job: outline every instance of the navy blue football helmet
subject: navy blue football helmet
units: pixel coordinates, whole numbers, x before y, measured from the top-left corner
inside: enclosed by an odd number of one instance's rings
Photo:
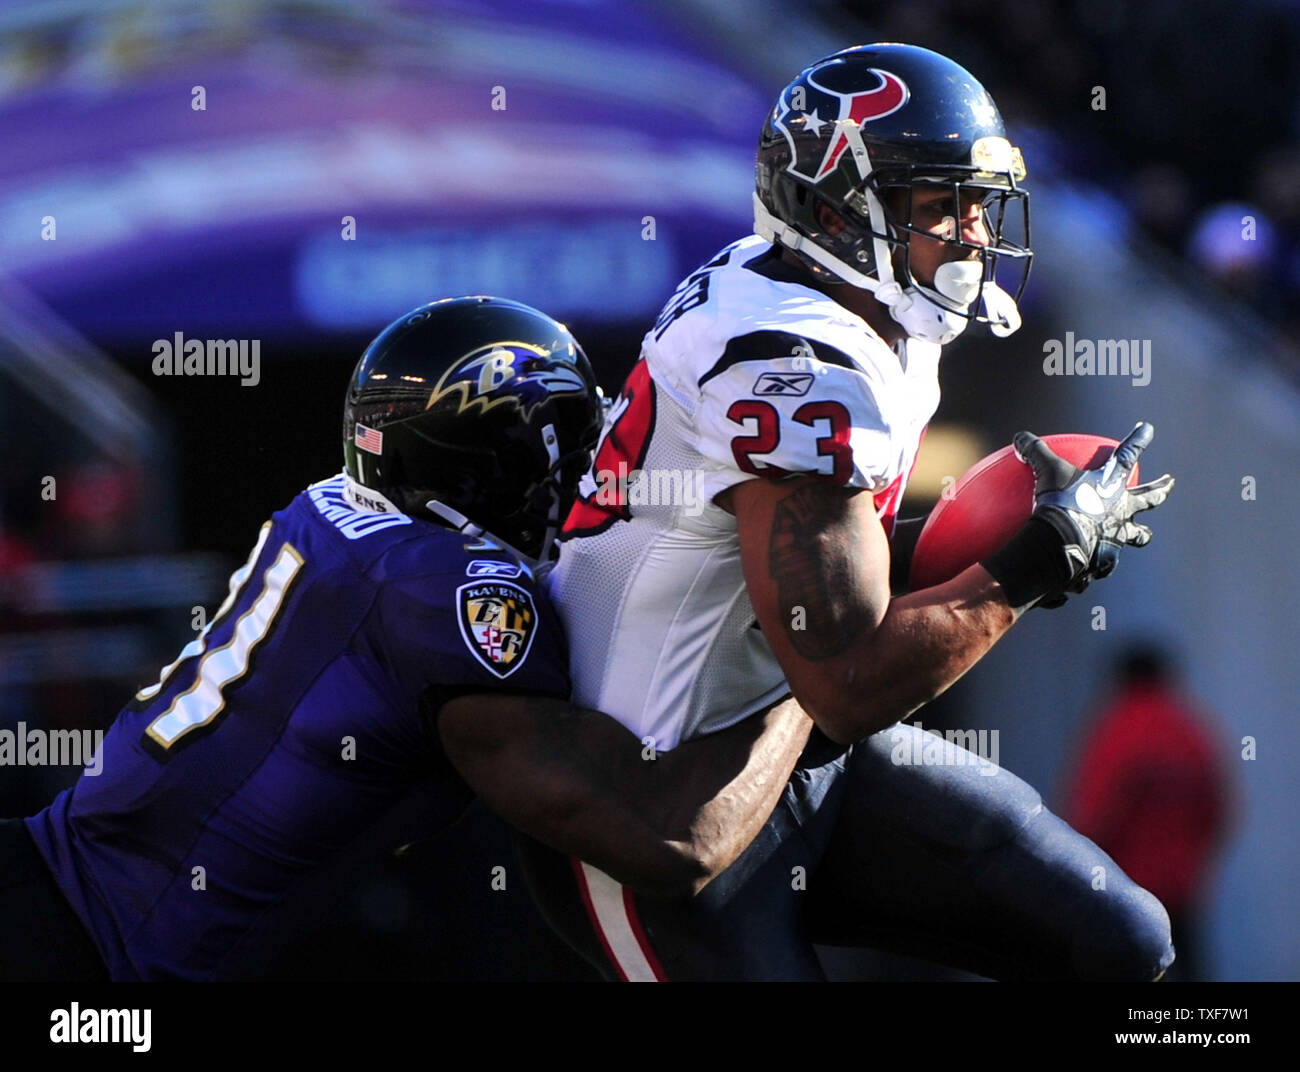
[[[814,277],[869,289],[911,336],[944,344],[973,322],[988,322],[995,334],[1008,335],[1021,324],[1017,307],[1030,267],[1028,194],[1020,185],[1026,175],[1022,155],[1007,139],[1001,116],[986,90],[963,67],[932,51],[902,44],[875,44],[848,49],[813,63],[782,91],[762,130],[756,161],[755,230],[760,236],[793,249]],[[951,187],[954,205],[979,201],[990,241],[987,246],[967,241],[957,225],[942,240],[972,251],[940,267],[931,285],[923,285],[911,274],[909,235],[937,236],[912,224],[912,190],[933,185]],[[832,235],[819,219],[819,205],[828,206],[845,225]],[[1011,262],[1015,271],[1002,273],[1011,293],[999,285],[998,262]]]

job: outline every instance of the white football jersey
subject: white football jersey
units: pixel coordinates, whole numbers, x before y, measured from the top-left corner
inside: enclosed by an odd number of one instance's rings
[[[606,712],[662,750],[737,722],[788,691],[781,669],[756,621],[743,578],[736,519],[711,501],[723,489],[758,476],[820,473],[842,485],[869,489],[888,533],[925,428],[937,407],[939,346],[910,340],[895,352],[860,318],[820,292],[794,281],[771,244],[753,235],[728,247],[679,286],[644,341],[641,357],[607,418],[593,464],[565,526],[565,543],[550,586],[569,635],[575,702]]]

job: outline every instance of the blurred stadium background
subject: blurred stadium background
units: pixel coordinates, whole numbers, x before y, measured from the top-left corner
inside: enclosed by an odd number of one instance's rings
[[[1019,334],[1005,342],[970,333],[944,357],[944,400],[924,453],[910,512],[1019,428],[1121,435],[1140,417],[1158,428],[1146,467],[1176,473],[1180,488],[1155,520],[1156,544],[1065,609],[1027,621],[921,719],[925,725],[998,729],[1002,761],[1062,810],[1088,721],[1106,698],[1109,667],[1138,638],[1170,649],[1217,745],[1230,819],[1207,874],[1201,978],[1237,980],[1300,979],[1296,613],[1295,493],[1300,447],[1300,3],[1274,2],[922,0],[874,3],[675,0],[635,5],[599,0],[62,1],[0,4],[0,421],[0,726],[106,727],[133,690],[154,678],[192,631],[195,606],[214,609],[263,520],[309,482],[338,471],[342,388],[364,343],[395,314],[433,297],[482,291],[524,300],[565,320],[584,343],[608,391],[616,390],[654,313],[679,278],[749,227],[753,148],[766,107],[805,63],[849,44],[893,39],[936,48],[964,64],[991,89],[1029,166],[1036,259]],[[452,833],[393,858],[374,838],[266,926],[245,973],[344,977],[586,978],[588,973],[543,929],[518,882],[489,893],[489,868],[512,860],[502,829],[477,811]],[[152,375],[152,342],[184,337],[260,340],[260,381]],[[1151,340],[1151,379],[1045,376],[1043,344],[1075,338]],[[41,808],[75,771],[0,767],[0,815]],[[918,967],[855,954],[832,962],[842,977],[912,977]],[[389,832],[405,841],[420,815],[416,805]]]

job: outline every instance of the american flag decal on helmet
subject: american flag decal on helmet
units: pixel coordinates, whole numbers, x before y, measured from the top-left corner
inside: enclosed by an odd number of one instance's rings
[[[376,455],[382,455],[383,432],[370,428],[359,423],[355,425],[354,441],[357,448]]]

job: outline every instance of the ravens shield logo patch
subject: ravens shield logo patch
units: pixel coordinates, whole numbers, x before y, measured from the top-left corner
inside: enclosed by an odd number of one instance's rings
[[[533,596],[520,586],[502,580],[463,584],[457,591],[458,619],[463,638],[478,661],[499,678],[507,677],[522,665],[527,656],[536,630],[537,614]]]

